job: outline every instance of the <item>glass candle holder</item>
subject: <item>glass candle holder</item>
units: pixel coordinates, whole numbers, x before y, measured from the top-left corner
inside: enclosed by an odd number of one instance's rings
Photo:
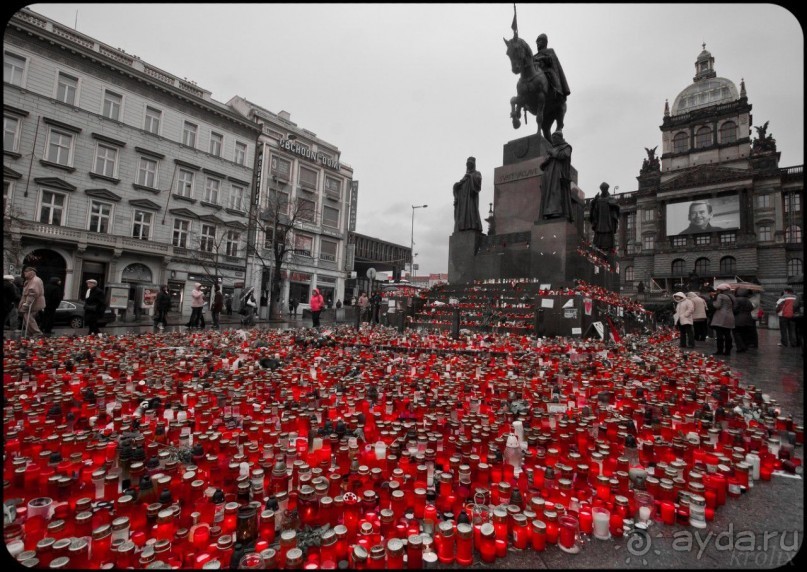
[[[606,540],[610,539],[610,512],[607,508],[594,506],[591,510],[593,518],[593,537],[601,540]]]
[[[634,516],[638,522],[643,522],[648,524],[652,523],[655,511],[655,503],[653,497],[649,493],[642,491],[635,491],[634,496],[636,507]]]
[[[479,550],[482,561],[488,563],[494,562],[496,558],[496,549],[495,542],[496,540],[494,527],[492,523],[487,522],[481,525]]]
[[[451,521],[442,521],[438,527],[439,538],[438,551],[438,558],[441,563],[447,564],[454,563],[456,546],[454,523]]]
[[[248,552],[241,557],[237,566],[238,569],[250,570],[265,569],[266,567],[264,559],[259,552]]]
[[[473,560],[473,526],[467,523],[459,523],[456,528],[456,559],[457,563],[463,566],[468,566],[472,564]]]
[[[546,523],[535,518],[531,523],[531,534],[530,538],[532,547],[535,551],[541,551],[545,550],[546,544]]]
[[[423,541],[421,535],[417,534],[408,536],[406,549],[407,555],[407,569],[421,569],[423,566]]]
[[[559,532],[558,545],[564,552],[571,553],[578,553],[580,550],[580,545],[578,537],[579,527],[579,523],[577,519],[570,515],[562,515],[558,517]]]

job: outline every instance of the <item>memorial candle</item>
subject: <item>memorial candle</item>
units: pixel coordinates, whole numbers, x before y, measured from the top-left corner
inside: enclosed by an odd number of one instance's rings
[[[610,511],[603,507],[598,507],[596,506],[591,509],[593,517],[593,536],[600,540],[606,540],[610,538]]]

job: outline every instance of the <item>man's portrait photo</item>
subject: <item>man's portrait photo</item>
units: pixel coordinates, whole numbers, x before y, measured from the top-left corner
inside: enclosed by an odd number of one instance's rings
[[[739,228],[739,202],[737,194],[732,196],[703,199],[679,203],[667,204],[667,218],[666,224],[668,236],[695,234]]]

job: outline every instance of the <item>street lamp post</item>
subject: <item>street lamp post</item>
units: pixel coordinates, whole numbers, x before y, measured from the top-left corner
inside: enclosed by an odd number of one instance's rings
[[[415,209],[422,208],[426,208],[429,206],[426,204],[422,205],[411,205],[412,211],[412,224],[411,231],[410,254],[410,272],[413,277],[415,273],[414,268],[414,219]]]

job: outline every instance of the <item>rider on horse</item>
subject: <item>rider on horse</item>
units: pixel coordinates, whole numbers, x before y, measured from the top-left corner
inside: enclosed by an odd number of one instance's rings
[[[533,59],[536,65],[543,70],[556,94],[564,100],[571,93],[562,67],[553,48],[547,48],[548,39],[547,35],[542,33],[536,38],[537,51]]]

